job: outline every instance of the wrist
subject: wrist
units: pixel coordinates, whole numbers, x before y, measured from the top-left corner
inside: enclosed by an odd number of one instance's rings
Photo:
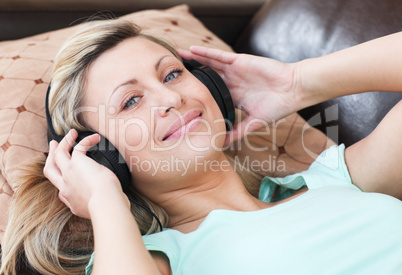
[[[315,59],[307,59],[294,63],[294,82],[296,99],[297,111],[305,108],[319,103],[329,99],[325,96],[329,94],[325,92],[325,88],[322,84],[316,70],[314,68]]]
[[[126,211],[124,210],[130,211],[130,205],[128,200],[126,196],[119,189],[112,185],[110,185],[111,188],[106,188],[109,190],[100,190],[92,195],[88,203],[88,209],[91,219],[95,218],[100,214],[102,218],[109,213],[113,215],[114,211]]]

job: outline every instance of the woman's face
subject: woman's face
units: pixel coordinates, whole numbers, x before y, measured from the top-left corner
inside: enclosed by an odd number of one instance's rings
[[[86,81],[82,115],[84,120],[94,131],[98,132],[112,142],[123,156],[132,173],[135,186],[145,195],[152,197],[148,190],[168,188],[182,187],[180,179],[190,180],[204,170],[205,161],[221,158],[221,150],[225,137],[225,125],[220,111],[208,89],[184,68],[183,64],[165,47],[141,37],[136,37],[125,40],[96,59],[89,68]]]

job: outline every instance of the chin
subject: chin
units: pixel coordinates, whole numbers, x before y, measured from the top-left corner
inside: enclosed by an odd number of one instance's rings
[[[190,150],[197,153],[197,152],[202,153],[202,152],[217,151],[219,152],[222,151],[226,135],[226,132],[222,132],[214,135],[213,136],[200,132],[202,133],[193,133],[189,135],[185,136],[185,137],[182,141],[182,145],[184,145],[183,147],[187,148],[187,150]]]

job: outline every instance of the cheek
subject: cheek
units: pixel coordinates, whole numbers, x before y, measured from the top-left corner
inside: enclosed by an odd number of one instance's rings
[[[221,111],[213,96],[210,91],[205,85],[200,82],[199,81],[197,87],[193,89],[199,91],[195,96],[198,101],[202,103],[206,111],[203,118],[202,124],[203,124],[200,130],[189,134],[189,138],[191,138],[191,144],[194,145],[192,149],[197,148],[213,148],[218,151],[223,146],[226,135],[226,128],[224,119]]]
[[[226,128],[224,119],[221,111],[218,105],[213,96],[209,90],[209,89],[204,86],[205,90],[206,91],[201,94],[202,98],[202,101],[205,102],[205,107],[207,111],[208,109],[208,116],[212,124],[211,127],[212,131],[216,133],[217,132],[225,132]]]
[[[151,128],[149,122],[149,118],[140,113],[138,113],[135,118],[128,115],[126,117],[118,118],[109,118],[106,129],[106,136],[115,146],[128,164],[130,161],[130,157],[149,148],[150,134]]]
[[[150,127],[143,121],[139,119],[132,119],[120,124],[117,131],[118,135],[117,141],[118,147],[128,151],[136,152],[144,150],[147,146],[149,142],[150,132]]]
[[[202,84],[204,88],[204,92],[199,94],[203,97],[204,102],[206,102],[208,107],[214,118],[214,119],[218,120],[219,119],[223,119],[223,116],[221,111],[211,92],[207,87]]]

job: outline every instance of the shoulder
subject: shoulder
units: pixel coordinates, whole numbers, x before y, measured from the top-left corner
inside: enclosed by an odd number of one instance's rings
[[[168,257],[162,252],[154,251],[150,251],[150,253],[161,275],[172,275],[172,271],[170,265],[170,263]],[[93,253],[87,266],[84,273],[88,275],[92,273],[94,258],[95,253]]]
[[[285,194],[291,193],[305,186],[310,190],[330,186],[335,186],[360,190],[355,186],[353,185],[345,160],[345,147],[342,143],[340,146],[335,145],[322,152],[311,165],[308,170],[283,177],[265,177],[262,182],[260,189],[259,198],[265,201],[269,200],[273,193],[277,193],[276,186],[279,186],[279,191]],[[294,190],[292,191],[286,191],[288,190]]]
[[[152,257],[161,274],[164,275],[171,275],[173,270],[177,267],[180,257],[180,234],[174,230],[168,229],[166,228],[161,232],[142,236],[143,241],[146,248],[148,250]]]

